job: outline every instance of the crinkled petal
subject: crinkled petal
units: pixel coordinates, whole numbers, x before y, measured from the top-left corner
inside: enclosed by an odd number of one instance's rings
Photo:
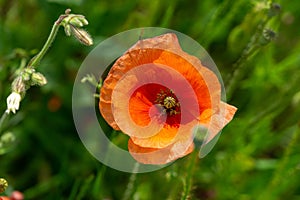
[[[149,63],[156,63],[165,65],[170,67],[182,74],[191,85],[196,93],[201,111],[211,107],[214,104],[220,100],[220,85],[218,80],[214,73],[207,68],[203,67],[199,59],[182,51],[177,38],[175,34],[166,34],[164,35],[139,41],[122,56],[118,59],[111,69],[101,89],[99,106],[103,117],[114,129],[119,129],[116,123],[115,123],[112,110],[109,104],[111,105],[111,101],[112,93],[118,81],[131,69],[138,66]]]
[[[128,149],[131,155],[139,162],[145,164],[151,164],[155,165],[166,164],[173,161],[177,159],[185,156],[192,152],[194,148],[194,145],[192,141],[178,141],[178,142],[161,149],[153,148],[147,148],[139,146],[133,143],[134,142],[130,139],[128,142]]]
[[[184,52],[181,48],[176,35],[171,33],[139,41],[115,62],[103,84],[100,93],[99,109],[103,117],[114,129],[122,131],[131,137],[128,143],[128,147],[129,151],[136,160],[142,163],[149,164],[164,164],[170,162],[188,154],[193,150],[192,133],[196,124],[200,124],[207,127],[208,133],[204,142],[207,143],[214,138],[227,123],[231,120],[237,109],[234,106],[221,102],[221,85],[216,75],[209,69],[203,66],[199,59]],[[170,125],[170,117],[166,117],[166,122],[160,115],[160,110],[154,105],[155,89],[149,86],[150,96],[148,91],[139,91],[139,93],[134,93],[133,89],[138,89],[133,87],[138,85],[149,84],[149,79],[155,84],[163,79],[162,85],[171,83],[176,86],[174,92],[180,103],[182,114],[179,119],[172,119],[175,124]],[[193,92],[183,93],[187,87],[180,82],[176,82],[178,77],[184,77]],[[141,71],[139,67],[148,64],[149,69],[145,68]]]
[[[235,113],[237,110],[237,108],[233,106],[223,102],[220,102],[220,106],[218,112],[216,113],[214,113],[210,110],[205,110],[202,117],[203,119],[200,124],[205,126],[206,127],[207,127],[208,132],[206,138],[204,142],[205,144],[212,140],[232,119],[235,114]]]

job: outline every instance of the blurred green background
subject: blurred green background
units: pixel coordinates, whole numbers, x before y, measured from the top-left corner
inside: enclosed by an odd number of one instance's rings
[[[98,1],[68,0],[28,1],[0,0],[0,108],[1,114],[6,108],[6,98],[10,92],[10,85],[14,71],[18,68],[21,58],[30,58],[42,47],[50,31],[52,24],[66,8],[71,8],[73,12],[85,15],[89,22],[87,29],[94,39],[95,45],[115,34],[132,28],[149,26],[170,28],[188,35],[203,45],[216,63],[226,84],[232,77],[233,72],[238,65],[238,80],[228,96],[228,102],[239,108],[235,118],[225,129],[213,151],[206,157],[193,163],[191,172],[190,156],[180,159],[170,166],[158,171],[134,176],[104,166],[89,154],[82,144],[75,129],[72,118],[71,99],[73,83],[77,71],[85,57],[93,48],[81,45],[73,38],[67,38],[61,28],[52,47],[37,69],[48,78],[48,84],[41,88],[33,87],[28,91],[19,112],[8,120],[3,131],[12,131],[18,140],[10,152],[0,156],[0,176],[8,180],[10,187],[7,191],[18,190],[23,192],[26,199],[123,199],[130,177],[132,181],[132,188],[129,192],[129,199],[181,199],[182,194],[188,193],[189,199],[239,199],[243,200],[262,199],[300,199],[300,105],[300,11],[299,1],[277,1],[281,8],[277,7],[270,11],[272,1],[246,0],[207,0],[141,1],[105,0]],[[268,28],[277,33],[275,39],[269,42],[262,33],[262,28]],[[247,54],[247,46],[256,48]]]

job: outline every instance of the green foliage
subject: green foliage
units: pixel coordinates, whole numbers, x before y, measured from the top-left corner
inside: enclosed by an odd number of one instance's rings
[[[192,155],[179,160],[170,166],[159,171],[137,175],[132,183],[131,199],[180,199],[182,194],[192,199],[216,199],[220,200],[235,199],[247,200],[256,199],[300,199],[300,151],[298,145],[300,141],[300,72],[300,30],[297,26],[300,20],[299,5],[298,1],[288,1],[276,2],[281,4],[281,12],[267,20],[271,1],[261,0],[223,0],[185,1],[181,0],[169,1],[121,1],[92,0],[84,1],[55,0],[41,1],[35,0],[23,1],[0,0],[0,112],[6,109],[5,99],[9,95],[13,74],[24,58],[27,62],[41,48],[55,20],[68,6],[77,13],[84,14],[89,21],[88,29],[96,45],[105,38],[131,28],[147,26],[161,26],[182,32],[192,37],[205,47],[216,63],[224,79],[230,79],[236,63],[262,25],[275,31],[277,35],[275,39],[266,45],[261,45],[243,59],[238,67],[242,72],[235,87],[230,96],[230,103],[239,109],[234,119],[225,129],[213,151],[201,160],[194,161]],[[9,182],[10,191],[14,189],[22,191],[27,199],[122,199],[127,187],[128,181],[133,180],[130,174],[119,172],[104,166],[92,157],[83,146],[73,125],[71,101],[73,82],[79,67],[85,56],[94,48],[80,45],[76,40],[65,36],[63,30],[60,30],[55,41],[39,67],[39,71],[45,75],[48,81],[46,86],[29,90],[21,105],[20,111],[6,122],[3,132],[11,131],[15,134],[14,148],[4,155],[0,155],[0,176]],[[115,138],[113,142],[120,144],[120,138]],[[195,162],[192,171],[190,162]]]

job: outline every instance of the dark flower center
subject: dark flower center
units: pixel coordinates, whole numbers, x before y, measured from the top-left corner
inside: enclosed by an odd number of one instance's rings
[[[176,115],[180,113],[180,105],[177,98],[172,90],[168,89],[167,90],[163,90],[161,89],[159,93],[157,95],[155,102],[156,103],[163,109],[163,113],[164,112],[171,116],[174,115]]]

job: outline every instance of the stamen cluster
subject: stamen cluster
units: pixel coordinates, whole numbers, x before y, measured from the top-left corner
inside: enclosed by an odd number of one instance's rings
[[[171,89],[166,90],[162,90],[162,88],[158,94],[157,95],[157,99],[156,97],[155,103],[157,103],[163,110],[163,112],[171,116],[174,115],[175,115],[180,113],[180,103],[179,103],[177,98],[174,93]]]

